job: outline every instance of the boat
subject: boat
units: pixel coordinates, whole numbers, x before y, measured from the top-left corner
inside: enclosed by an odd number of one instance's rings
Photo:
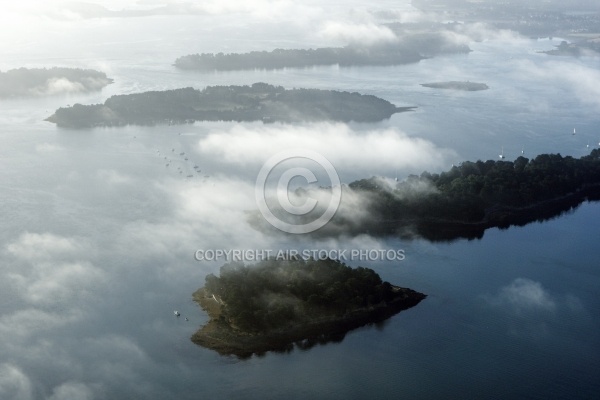
[[[500,159],[504,159],[505,157],[503,153],[503,148],[502,146],[501,153],[500,152],[499,157]]]
[[[179,317],[181,314],[176,310],[175,309],[174,314],[175,316]]]

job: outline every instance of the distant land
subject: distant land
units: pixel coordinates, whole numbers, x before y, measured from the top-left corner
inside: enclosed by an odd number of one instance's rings
[[[327,65],[353,66],[380,65],[397,65],[417,62],[425,58],[416,51],[407,49],[403,47],[381,46],[368,48],[348,46],[340,48],[294,49],[276,49],[272,51],[254,51],[247,53],[231,53],[227,54],[221,53],[214,54],[208,53],[187,55],[177,58],[174,65],[179,69],[206,71],[226,71],[233,70],[266,69],[300,68]]]
[[[600,149],[594,149],[590,155],[577,159],[569,156],[563,157],[559,154],[542,154],[531,160],[521,156],[514,161],[494,160],[471,162],[464,162],[441,174],[423,173],[419,176],[411,176],[391,189],[375,178],[356,181],[348,185],[352,190],[361,192],[371,199],[367,208],[370,218],[361,225],[359,230],[382,234],[394,234],[406,237],[415,236],[431,240],[451,240],[459,238],[481,238],[485,230],[492,227],[507,228],[512,225],[524,225],[531,222],[547,220],[576,207],[585,200],[600,200]]]
[[[35,69],[22,68],[9,70],[5,72],[0,72],[0,98],[57,95],[57,94],[78,93],[98,91],[114,81],[107,77],[105,73],[90,69],[66,68],[53,67],[48,69],[44,68],[33,68]]]
[[[411,5],[423,11],[443,14],[446,21],[454,21],[460,25],[472,23],[485,23],[497,29],[512,30],[526,36],[539,38],[546,37],[576,38],[582,35],[597,34],[600,30],[600,3],[596,0],[576,0],[572,1],[554,0],[515,0],[493,1],[451,0],[412,0]]]
[[[251,86],[209,86],[202,90],[187,88],[163,91],[153,91],[135,94],[111,96],[104,104],[86,105],[76,104],[71,107],[60,108],[46,120],[55,123],[60,127],[79,128],[106,126],[173,124],[192,123],[196,121],[253,121],[274,122],[328,121],[357,122],[377,122],[388,118],[395,113],[411,110],[415,107],[398,107],[383,99],[370,95],[330,90],[306,89],[288,89],[263,83],[256,83]]]
[[[454,53],[466,53],[471,51],[468,46],[449,42],[442,34],[436,33],[406,35],[401,39],[391,43],[371,45],[350,45],[343,47],[334,47],[310,49],[277,49],[270,51],[254,51],[247,53],[214,53],[193,54],[180,57],[176,60],[174,65],[179,69],[206,71],[217,71],[263,69],[301,68],[316,66],[337,65],[342,67],[359,66],[384,66],[414,63],[426,58],[439,54]]]
[[[490,88],[484,83],[480,83],[465,81],[448,81],[446,82],[426,83],[420,85],[429,88],[443,89],[447,89],[467,91],[475,91],[486,90]]]
[[[365,233],[378,236],[396,236],[406,239],[421,238],[432,241],[450,241],[463,238],[476,239],[483,237],[485,230],[494,227],[505,229],[511,226],[520,226],[537,221],[544,221],[558,216],[579,206],[583,201],[600,201],[600,149],[593,149],[590,154],[579,159],[558,154],[541,154],[532,159],[521,156],[514,161],[494,160],[470,162],[465,161],[447,171],[438,174],[423,172],[420,176],[412,175],[400,182],[375,177],[359,180],[342,187],[342,203],[337,213],[329,223],[311,234],[318,237],[329,237],[341,235],[356,235]],[[362,201],[361,218],[352,210],[345,209],[344,198],[356,199],[358,195]],[[266,231],[273,229],[259,217],[252,214],[249,222],[258,229]],[[300,219],[294,223],[307,223]]]
[[[574,43],[570,43],[563,41],[557,46],[555,46],[555,49],[538,52],[553,56],[568,56],[572,57],[591,56],[600,56],[600,34],[593,39],[579,41]]]
[[[210,315],[210,321],[192,336],[193,342],[224,355],[232,355],[242,358],[271,351],[290,351],[295,347],[307,349],[317,344],[342,341],[348,331],[369,324],[380,322],[401,311],[417,305],[427,295],[386,283],[372,269],[359,267],[354,269],[337,260],[279,260],[269,259],[252,266],[246,266],[241,263],[230,263],[221,267],[219,278],[210,273],[206,278],[204,287],[194,293],[193,298]]]

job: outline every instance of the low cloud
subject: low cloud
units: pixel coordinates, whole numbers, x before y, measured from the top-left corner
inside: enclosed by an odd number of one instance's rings
[[[570,293],[554,293],[546,288],[539,282],[526,278],[517,278],[509,284],[500,288],[495,294],[489,294],[482,296],[486,305],[493,313],[493,323],[501,323],[501,329],[506,329],[508,334],[521,337],[528,337],[533,340],[551,337],[556,331],[565,328],[572,329],[576,326],[583,324],[587,325],[593,320],[580,298]]]
[[[318,152],[327,158],[338,171],[366,171],[367,177],[395,170],[406,171],[436,169],[449,164],[449,160],[457,157],[453,150],[440,148],[431,142],[420,138],[410,136],[396,128],[362,131],[355,131],[345,124],[322,123],[302,126],[269,125],[252,127],[237,125],[227,131],[214,131],[199,141],[198,150],[202,153],[214,156],[228,163],[247,166],[260,166],[272,155],[284,150],[298,148],[300,142],[302,148]]]
[[[523,60],[517,63],[515,74],[521,77],[524,76],[542,85],[547,85],[550,81],[554,87],[564,88],[569,93],[576,99],[581,102],[592,106],[600,112],[600,71],[580,63],[552,59],[545,62],[540,62],[536,63],[527,60]]]
[[[396,35],[387,27],[373,23],[356,23],[337,21],[327,21],[319,32],[319,36],[329,40],[337,41],[347,44],[367,45],[368,46],[383,43],[389,43],[397,40]]]
[[[0,365],[0,397],[4,400],[28,400],[33,399],[33,388],[29,378],[28,378],[26,374],[17,367],[11,364],[5,363]]]
[[[92,400],[94,397],[92,390],[84,384],[79,382],[66,382],[56,387],[52,390],[52,394],[47,400]]]
[[[36,87],[30,90],[32,95],[52,95],[74,93],[80,93],[86,91],[86,86],[80,82],[75,82],[63,77],[61,78],[51,78],[46,81],[45,85]]]
[[[84,249],[81,243],[74,239],[48,233],[24,233],[15,241],[6,246],[6,250],[12,255],[22,260],[29,261],[52,259],[56,257],[62,258],[68,256],[78,253]]]
[[[43,307],[50,307],[58,305],[65,307],[71,304],[73,299],[83,299],[104,280],[104,273],[88,261],[81,261],[88,257],[86,244],[71,238],[67,238],[47,233],[42,234],[26,233],[14,242],[7,245],[6,251],[14,257],[14,261],[7,266],[7,276],[13,289],[28,303]]]
[[[494,306],[500,306],[513,313],[519,315],[526,313],[537,312],[552,312],[556,310],[556,302],[549,293],[543,287],[541,283],[525,278],[518,278],[506,286],[501,288],[499,292],[494,296],[488,298],[489,303]]]

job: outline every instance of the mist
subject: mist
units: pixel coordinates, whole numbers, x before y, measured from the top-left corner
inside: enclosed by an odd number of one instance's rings
[[[515,30],[484,18],[469,19],[424,1],[339,2],[247,1],[105,1],[73,2],[28,0],[3,4],[0,19],[0,70],[68,68],[94,69],[115,82],[55,76],[35,82],[28,76],[25,94],[0,98],[0,211],[4,225],[0,232],[0,398],[15,400],[170,398],[308,398],[393,397],[400,393],[414,397],[517,397],[586,394],[594,391],[599,352],[598,325],[589,310],[597,309],[598,276],[595,261],[598,209],[592,202],[554,220],[506,230],[491,229],[479,240],[445,243],[370,234],[357,228],[373,222],[372,196],[346,186],[357,180],[370,178],[398,199],[417,199],[435,192],[430,185],[405,179],[411,174],[436,173],[467,160],[497,160],[501,150],[507,160],[544,153],[583,156],[599,143],[600,77],[594,52],[576,58],[544,55],[564,40],[576,44],[591,32],[596,17],[575,15],[549,38],[547,25],[535,32]],[[367,327],[349,335],[343,342],[291,354],[268,354],[242,362],[221,357],[188,340],[208,319],[190,296],[228,260],[197,261],[194,256],[198,249],[313,249],[406,250],[406,261],[356,260],[350,264],[374,268],[385,279],[430,295],[422,305],[376,329]],[[380,97],[399,107],[417,107],[374,123],[279,123],[216,121],[183,124],[62,129],[43,120],[56,109],[76,104],[100,104],[113,95],[216,85],[251,85],[257,82],[300,88],[347,91]],[[258,212],[255,192],[258,171],[271,156],[289,148],[317,151],[333,164],[345,191],[337,215],[320,235],[287,235],[269,225]],[[201,72],[179,70],[173,64],[177,57],[195,53],[230,53],[331,47],[384,48],[403,44],[427,57],[406,65],[343,67],[334,64],[296,68]],[[320,169],[315,183],[290,193],[290,201],[300,205],[309,195],[325,206],[331,194],[331,183]],[[485,82],[491,89],[479,92],[445,91],[421,87],[422,83],[451,80]],[[576,2],[545,2],[544,10],[598,10],[597,2],[581,0]],[[517,374],[527,381],[492,393],[488,387],[501,388]],[[582,32],[569,32],[588,17]],[[483,351],[465,353],[474,343]],[[561,382],[549,382],[561,373]],[[393,190],[402,182],[405,191]]]

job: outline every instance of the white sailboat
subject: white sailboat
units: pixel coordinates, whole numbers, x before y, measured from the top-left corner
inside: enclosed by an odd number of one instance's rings
[[[503,146],[501,149],[501,153],[499,154],[499,158],[502,159],[506,158],[505,157],[503,153]]]
[[[574,135],[572,136],[576,135],[576,128],[574,128],[573,131],[572,135]]]

